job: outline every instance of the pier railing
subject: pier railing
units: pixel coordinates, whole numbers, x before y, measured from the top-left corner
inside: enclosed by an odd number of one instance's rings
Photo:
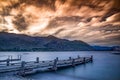
[[[60,60],[57,56],[54,60],[40,61],[38,56],[36,59],[36,61],[32,61],[28,62],[22,61],[18,63],[12,63],[12,64],[11,66],[10,61],[22,60],[21,59],[21,57],[20,57],[17,59],[10,59],[8,63],[8,60],[4,60],[6,63],[6,65],[2,66],[0,66],[0,73],[2,72],[17,71],[17,74],[21,75],[25,75],[34,73],[43,71],[47,71],[56,70],[63,67],[67,67],[74,66],[87,63],[90,62],[94,61],[93,60],[93,56],[86,57],[82,57],[78,56],[77,58],[68,57],[70,58],[64,60]]]
[[[8,66],[12,64],[11,62],[18,61],[22,60],[21,59],[21,55],[18,55],[17,58],[13,58],[12,56],[8,56],[8,58],[3,60],[0,60],[0,66],[5,64],[6,62],[6,66]]]

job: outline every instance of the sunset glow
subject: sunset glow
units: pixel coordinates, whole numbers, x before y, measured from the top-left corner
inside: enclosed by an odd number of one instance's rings
[[[120,45],[120,0],[0,0],[0,32],[4,32],[21,34],[25,34],[33,36],[42,36],[53,35],[60,38],[63,38],[71,40],[82,40],[88,43],[96,45],[96,44],[103,45]]]

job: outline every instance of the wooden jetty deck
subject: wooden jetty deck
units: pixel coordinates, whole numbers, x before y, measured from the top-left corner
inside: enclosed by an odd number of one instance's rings
[[[19,75],[24,76],[30,74],[36,73],[38,72],[49,71],[53,71],[53,70],[55,71],[60,68],[74,66],[87,63],[93,61],[93,56],[87,57],[81,57],[79,56],[76,58],[69,57],[68,59],[63,60],[59,60],[58,57],[56,59],[52,60],[43,61],[39,61],[39,57],[36,58],[36,61],[32,61],[28,62],[23,61],[16,63],[10,63],[10,61],[16,61],[21,59],[22,58],[17,59],[13,59],[9,60],[11,59],[4,60],[2,61],[6,61],[6,64],[2,65],[0,65],[0,73],[7,72],[14,72]]]
[[[6,66],[10,66],[9,65],[13,63],[11,62],[20,61],[21,61],[21,55],[18,55],[18,58],[12,58],[12,56],[8,56],[8,58],[4,60],[0,60],[0,67],[3,65],[4,66],[6,62]]]

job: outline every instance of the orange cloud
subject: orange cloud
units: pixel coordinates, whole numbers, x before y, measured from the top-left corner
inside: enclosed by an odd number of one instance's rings
[[[0,31],[2,31],[16,33],[21,34],[19,33],[35,36],[40,36],[53,35],[62,38],[75,39],[79,40],[83,40],[90,43],[96,43],[101,41],[100,45],[101,44],[104,44],[104,40],[108,40],[113,39],[111,37],[115,38],[114,39],[113,43],[116,44],[118,44],[117,40],[118,39],[113,37],[115,37],[119,36],[120,25],[120,21],[119,17],[120,15],[120,11],[119,4],[120,4],[119,0],[31,0],[0,0]],[[113,36],[109,36],[112,35],[114,35]]]

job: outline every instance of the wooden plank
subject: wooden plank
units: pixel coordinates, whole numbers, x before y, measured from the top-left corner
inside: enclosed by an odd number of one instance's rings
[[[41,61],[40,62],[38,57],[37,56],[36,61],[32,61],[28,62],[23,61],[20,63],[13,63],[13,64],[8,66],[4,65],[5,66],[0,66],[0,74],[2,72],[15,71],[19,71],[17,73],[20,75],[26,75],[32,73],[43,71],[53,70],[57,70],[57,68],[66,67],[78,65],[84,63],[86,63],[92,61],[93,57],[94,56],[88,57],[80,57],[78,56],[77,58],[73,58],[69,57],[69,59],[63,60],[59,60],[58,57],[54,60]]]

